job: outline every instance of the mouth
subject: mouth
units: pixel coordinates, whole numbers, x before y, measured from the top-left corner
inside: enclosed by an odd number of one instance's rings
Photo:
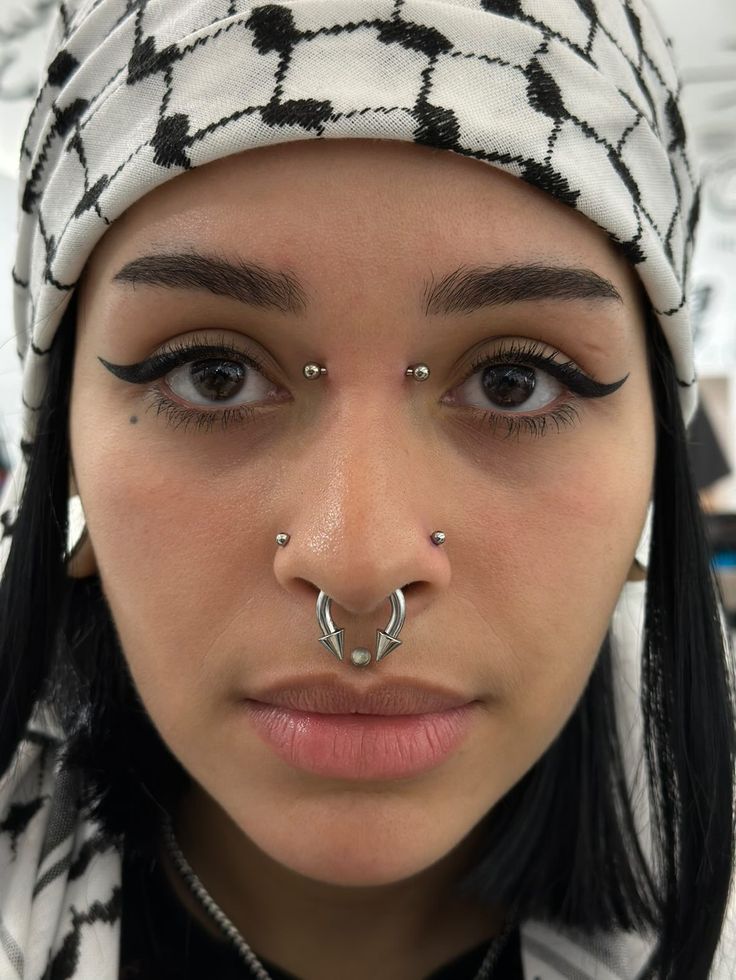
[[[453,755],[469,734],[480,703],[459,693],[413,681],[392,681],[359,690],[331,679],[324,682],[288,682],[260,692],[242,701],[246,719],[264,743],[283,761],[293,768],[325,778],[348,780],[392,780],[413,777],[434,769]]]
[[[358,714],[391,716],[420,714],[450,710],[470,703],[474,698],[460,692],[408,678],[393,678],[389,681],[357,685],[347,684],[330,674],[323,677],[288,679],[265,688],[248,693],[246,699],[298,711],[325,714]]]

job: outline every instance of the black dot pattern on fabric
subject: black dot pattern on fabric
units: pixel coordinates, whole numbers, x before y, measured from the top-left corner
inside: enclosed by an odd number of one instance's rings
[[[176,166],[188,169],[191,165],[185,151],[189,135],[189,119],[185,114],[179,113],[169,116],[163,116],[158,121],[156,131],[153,136],[151,142],[154,152],[154,162],[162,167],[169,168]]]
[[[533,60],[526,71],[528,81],[527,96],[530,104],[534,109],[547,115],[554,120],[562,119],[567,115],[561,90],[551,74],[545,70],[537,60]]]
[[[78,61],[67,51],[61,49],[49,65],[47,78],[49,85],[58,87],[64,84],[78,65]]]
[[[485,10],[507,16],[513,16],[523,12],[523,9],[521,0],[481,0],[481,7]]]
[[[264,55],[273,52],[277,52],[284,55],[299,41],[299,35],[295,27],[291,11],[276,4],[257,7],[245,23],[253,32],[252,44],[259,54]]]

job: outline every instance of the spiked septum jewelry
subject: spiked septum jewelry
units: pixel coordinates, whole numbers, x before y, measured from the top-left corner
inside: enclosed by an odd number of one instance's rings
[[[391,617],[385,630],[376,630],[376,662],[380,660],[401,644],[398,636],[404,624],[406,607],[404,595],[401,589],[396,589],[389,597],[392,609]],[[320,591],[316,606],[318,622],[323,634],[318,641],[339,660],[344,661],[343,642],[344,630],[336,628],[330,612],[331,599],[324,591]],[[356,666],[366,666],[371,660],[371,653],[367,648],[357,647],[351,652],[351,661]]]
[[[405,621],[406,611],[405,597],[401,588],[397,588],[388,597],[391,604],[391,615],[385,630],[376,630],[376,644],[375,659],[378,663],[402,643],[398,638]],[[331,606],[332,598],[320,589],[316,604],[316,616],[321,632],[319,643],[340,661],[344,661],[344,630],[336,626],[331,615]],[[353,665],[360,667],[366,667],[372,660],[371,652],[364,647],[356,647],[351,651],[350,659]],[[446,541],[445,532],[437,530],[430,535],[431,542],[438,547]],[[276,543],[284,548],[290,539],[290,534],[280,531],[276,536]]]

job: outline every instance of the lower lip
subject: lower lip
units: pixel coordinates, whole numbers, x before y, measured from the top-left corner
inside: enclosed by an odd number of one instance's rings
[[[246,711],[259,736],[283,760],[296,768],[325,777],[366,780],[396,779],[419,775],[439,765],[456,751],[466,736],[471,724],[474,704],[470,704],[444,711],[414,715],[387,716],[359,714],[327,714],[299,711],[250,700],[245,703]]]

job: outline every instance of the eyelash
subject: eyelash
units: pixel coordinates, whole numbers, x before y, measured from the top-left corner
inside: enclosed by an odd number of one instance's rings
[[[536,438],[546,435],[551,427],[557,432],[578,422],[579,415],[575,402],[579,397],[600,397],[606,391],[590,392],[596,386],[602,388],[593,377],[582,372],[569,361],[563,362],[556,360],[557,352],[550,352],[535,341],[513,342],[492,352],[486,351],[476,356],[459,385],[463,384],[487,366],[505,364],[539,368],[569,388],[578,388],[577,393],[571,392],[570,399],[551,410],[529,415],[489,411],[472,406],[462,406],[472,420],[495,434],[501,427],[505,438],[529,436]],[[257,409],[245,404],[213,411],[187,407],[167,396],[157,382],[146,389],[151,401],[150,407],[157,416],[164,415],[168,424],[186,431],[193,426],[196,432],[210,431],[217,425],[224,431],[233,425],[244,424],[257,415]],[[245,364],[270,380],[264,364],[256,354],[246,354],[223,338],[217,343],[199,341],[194,337],[191,341],[173,343],[141,364],[149,371],[147,380],[160,379],[176,367],[200,357],[210,356]],[[102,361],[109,368],[115,367]]]
[[[504,438],[519,438],[523,435],[539,438],[546,434],[549,427],[554,426],[556,432],[560,432],[563,428],[575,425],[579,419],[579,412],[571,399],[551,410],[532,415],[486,411],[469,405],[465,410],[484,428],[490,428],[495,436],[500,426],[505,429]],[[476,355],[461,385],[488,366],[502,364],[539,367],[563,383],[586,377],[569,361],[562,363],[555,360],[555,353],[547,352],[541,344],[533,341],[514,342],[493,352],[487,351]]]
[[[188,341],[173,342],[139,365],[150,372],[146,381],[158,380],[175,368],[200,357],[209,357],[234,361],[252,368],[271,381],[265,364],[255,353],[247,354],[227,341],[224,337],[214,341],[194,337]],[[158,383],[152,383],[145,389],[150,401],[149,410],[153,410],[156,416],[164,415],[173,428],[188,430],[192,425],[197,432],[203,431],[210,432],[217,424],[224,431],[232,425],[244,424],[257,414],[257,410],[247,405],[242,405],[210,411],[187,407],[167,396]],[[100,359],[108,369],[117,367]]]

